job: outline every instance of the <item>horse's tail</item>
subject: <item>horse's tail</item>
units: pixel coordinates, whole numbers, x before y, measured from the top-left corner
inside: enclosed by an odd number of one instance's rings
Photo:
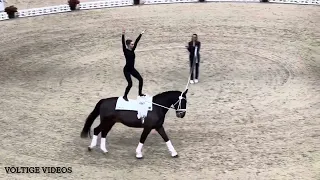
[[[88,136],[88,134],[93,123],[95,119],[99,116],[100,112],[100,105],[102,104],[103,100],[102,98],[96,105],[94,109],[87,118],[85,124],[81,133],[81,138],[87,138]]]

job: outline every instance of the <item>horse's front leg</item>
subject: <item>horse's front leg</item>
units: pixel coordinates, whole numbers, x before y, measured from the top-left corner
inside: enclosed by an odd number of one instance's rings
[[[144,144],[146,139],[150,132],[151,132],[152,128],[146,127],[145,127],[141,135],[139,144],[138,145],[136,149],[136,158],[140,159],[143,158],[142,152],[143,144]]]
[[[167,146],[169,151],[170,151],[172,157],[178,157],[178,155],[172,144],[167,135],[165,131],[163,126],[160,126],[162,127],[156,129],[160,135],[166,143]]]

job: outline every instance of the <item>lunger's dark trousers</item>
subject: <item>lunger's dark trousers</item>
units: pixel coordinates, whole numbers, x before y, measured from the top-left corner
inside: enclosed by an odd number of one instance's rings
[[[191,77],[190,79],[193,80],[195,79],[193,78],[198,79],[199,77],[199,70],[200,58],[198,59],[198,63],[194,62],[193,61],[193,57],[191,60],[190,58],[190,63]],[[195,68],[194,66],[193,68],[195,69],[191,70],[192,67],[194,63]],[[195,75],[194,73],[195,71]]]

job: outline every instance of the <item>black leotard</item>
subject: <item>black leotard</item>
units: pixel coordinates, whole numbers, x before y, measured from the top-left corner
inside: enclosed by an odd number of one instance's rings
[[[125,56],[126,62],[126,64],[123,69],[124,74],[128,84],[125,91],[123,98],[128,101],[127,96],[132,86],[132,84],[131,75],[138,79],[139,83],[139,95],[142,96],[145,94],[142,94],[143,80],[141,76],[138,71],[134,68],[135,62],[135,55],[134,50],[135,50],[140,39],[142,35],[142,34],[139,35],[134,44],[134,47],[130,50],[126,48],[124,33],[122,36],[122,41],[123,51]]]

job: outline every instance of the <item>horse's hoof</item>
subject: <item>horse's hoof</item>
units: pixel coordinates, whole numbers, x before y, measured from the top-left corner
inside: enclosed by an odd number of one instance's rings
[[[139,157],[136,156],[137,159],[139,160],[143,159],[143,156]]]
[[[180,156],[177,154],[173,156],[171,157],[173,158],[178,158]]]
[[[171,152],[171,156],[174,158],[178,157],[178,153],[176,151],[172,151],[174,152]]]
[[[136,157],[138,159],[143,159],[143,155],[141,154],[137,154]]]
[[[105,150],[101,149],[101,151],[103,154],[107,154],[108,152],[108,150],[104,149]]]
[[[109,153],[107,152],[101,152],[105,155],[107,155]]]
[[[89,147],[88,146],[88,151],[91,151],[93,149]]]

